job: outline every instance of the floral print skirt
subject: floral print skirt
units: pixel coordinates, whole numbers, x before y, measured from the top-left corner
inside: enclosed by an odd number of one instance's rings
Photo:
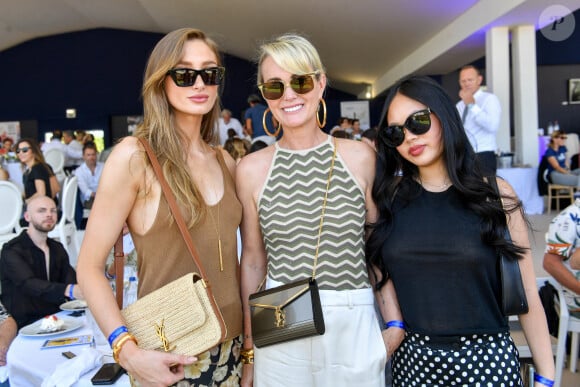
[[[173,386],[177,387],[214,387],[218,386],[229,387],[239,386],[241,377],[241,363],[240,359],[241,339],[241,335],[231,340],[226,341],[215,347],[197,356],[198,361],[191,365],[185,366],[185,378]]]

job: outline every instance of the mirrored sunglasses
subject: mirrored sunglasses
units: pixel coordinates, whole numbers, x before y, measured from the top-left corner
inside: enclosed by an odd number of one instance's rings
[[[15,153],[18,154],[22,152],[23,153],[27,153],[30,149],[30,147],[24,147],[16,149]]]
[[[289,86],[296,94],[306,94],[314,89],[314,75],[318,74],[318,71],[301,75],[292,75],[290,81],[286,84],[280,80],[271,80],[258,85],[262,95],[265,99],[272,100],[280,99],[284,95],[285,87]]]
[[[379,130],[379,135],[388,147],[397,147],[403,143],[405,136],[405,128],[416,135],[421,135],[429,131],[431,124],[430,109],[426,107],[426,109],[418,111],[409,115],[403,125],[391,125],[384,127]]]
[[[208,86],[220,85],[223,79],[225,71],[225,67],[212,67],[199,70],[187,68],[177,68],[169,70],[167,73],[178,87],[189,87],[194,85],[198,75],[201,77],[205,85]]]

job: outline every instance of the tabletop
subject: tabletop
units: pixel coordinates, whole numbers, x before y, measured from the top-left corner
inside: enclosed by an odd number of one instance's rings
[[[82,345],[56,348],[40,349],[46,340],[74,336],[93,334],[93,330],[85,315],[74,317],[69,316],[71,312],[62,311],[56,315],[61,318],[78,319],[83,322],[81,327],[73,331],[48,336],[32,337],[19,334],[12,343],[7,355],[8,363],[8,377],[11,385],[20,387],[33,386],[40,386],[45,378],[53,373],[57,366],[69,360],[63,356],[62,352],[69,351],[79,355],[88,345]],[[91,379],[100,367],[96,367],[83,375],[73,386],[78,387],[92,386]],[[113,363],[112,352],[108,345],[100,345],[95,348],[104,354],[104,363]],[[130,386],[129,377],[125,373],[113,386],[121,387]]]

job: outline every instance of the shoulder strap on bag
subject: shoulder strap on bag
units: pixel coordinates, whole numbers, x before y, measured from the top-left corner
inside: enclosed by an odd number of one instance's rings
[[[209,282],[200,260],[199,255],[194,245],[174,196],[166,180],[163,175],[159,162],[147,140],[143,138],[138,138],[147,153],[153,169],[160,184],[173,216],[188,249],[198,269],[199,273],[203,280],[206,288],[211,296],[211,291],[209,287]],[[123,289],[123,271],[124,261],[122,249],[122,233],[115,246],[116,289]],[[119,308],[122,308],[123,298],[123,291],[116,291],[116,297]],[[120,256],[118,256],[118,249],[120,249]],[[116,263],[120,260],[120,264]]]
[[[123,236],[122,231],[114,246],[114,254],[115,278],[116,300],[120,309],[122,309],[123,301],[123,293],[122,289],[124,288],[124,263],[123,240]]]

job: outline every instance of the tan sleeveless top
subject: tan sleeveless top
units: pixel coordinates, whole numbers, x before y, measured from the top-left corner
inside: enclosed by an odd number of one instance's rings
[[[207,216],[189,230],[193,241],[208,277],[215,299],[221,310],[227,327],[227,340],[242,334],[242,311],[239,278],[239,268],[237,254],[237,229],[241,220],[242,207],[236,195],[234,181],[225,163],[221,151],[215,150],[221,168],[224,181],[224,194],[220,202],[213,206],[209,206]],[[170,222],[172,215],[166,199],[162,193],[154,223],[146,235],[132,235],[138,258],[137,266],[139,279],[138,297],[141,297],[188,273],[198,271],[175,222]],[[220,271],[217,228],[218,222],[222,245],[223,271]],[[219,207],[219,223],[218,220],[218,205]]]

